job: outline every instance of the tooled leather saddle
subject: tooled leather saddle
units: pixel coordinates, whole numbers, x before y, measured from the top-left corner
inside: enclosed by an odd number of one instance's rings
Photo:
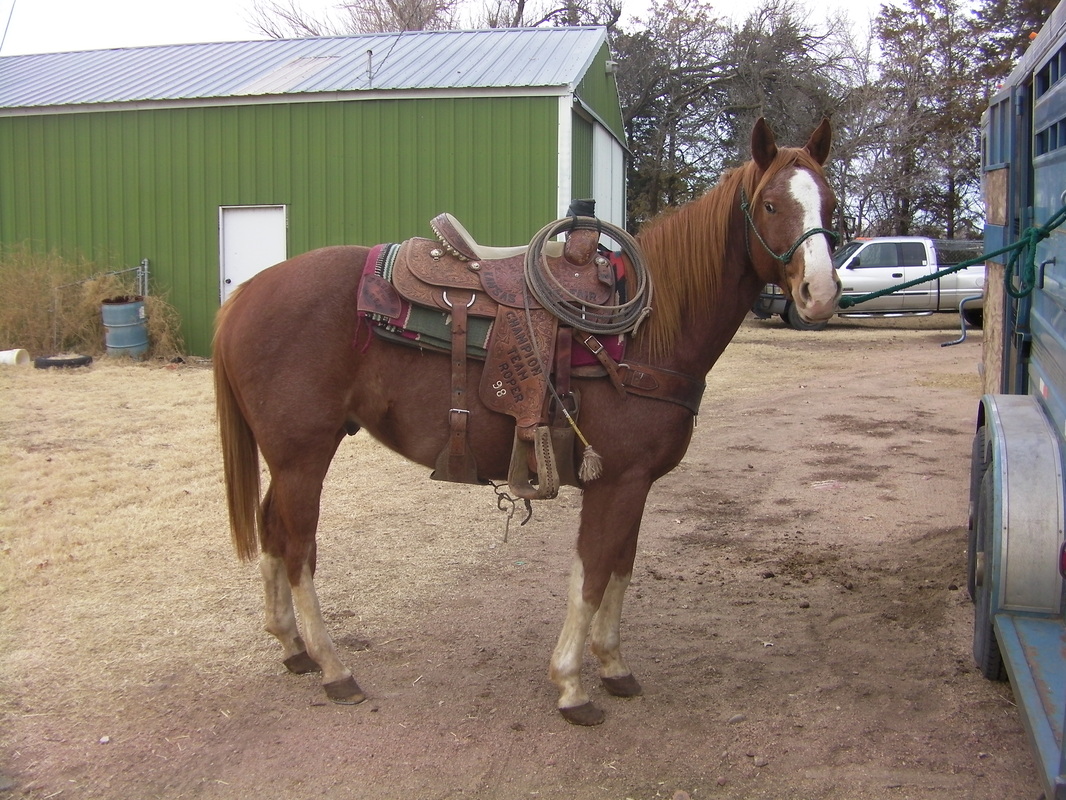
[[[436,461],[433,479],[484,484],[467,443],[468,406],[467,358],[486,362],[477,391],[486,408],[515,417],[516,429],[508,481],[514,494],[526,499],[548,499],[557,495],[559,485],[583,485],[574,469],[573,442],[579,399],[570,382],[571,375],[608,374],[619,390],[656,396],[660,381],[655,373],[620,364],[625,336],[596,337],[563,324],[530,290],[525,269],[528,247],[496,248],[479,245],[453,216],[444,212],[430,222],[438,241],[420,238],[373,248],[366,263],[358,294],[357,309],[379,337],[446,352],[451,355],[451,400],[448,441]],[[627,292],[623,261],[600,248],[598,230],[572,230],[563,241],[546,242],[541,253],[550,280],[578,302],[597,308]],[[670,398],[696,410],[703,383],[685,390],[690,399]]]

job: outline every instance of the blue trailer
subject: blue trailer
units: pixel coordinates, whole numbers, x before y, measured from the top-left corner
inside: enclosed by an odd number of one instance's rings
[[[972,455],[968,557],[968,586],[974,605],[973,655],[980,671],[991,680],[1010,680],[1047,800],[1066,800],[1066,546],[1064,542],[1064,484],[1066,448],[1066,230],[1044,225],[1066,206],[1066,3],[1061,3],[999,91],[993,97],[982,121],[983,179],[987,213],[986,252],[991,254],[1025,241],[1033,242],[1034,256],[1015,260],[1005,255],[989,259],[985,316],[984,394],[979,405]],[[1043,226],[1041,237],[1031,234]]]

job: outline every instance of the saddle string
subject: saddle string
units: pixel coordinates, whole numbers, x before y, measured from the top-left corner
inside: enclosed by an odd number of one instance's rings
[[[602,458],[593,448],[578,426],[576,421],[567,409],[556,389],[553,381],[548,377],[547,382],[548,389],[558,408],[563,414],[568,423],[584,446],[582,461],[579,467],[578,476],[581,481],[586,483],[601,477],[603,471]],[[524,293],[524,306],[531,343],[535,357],[543,370],[545,367],[544,360],[536,336],[535,327],[532,323],[528,293]]]

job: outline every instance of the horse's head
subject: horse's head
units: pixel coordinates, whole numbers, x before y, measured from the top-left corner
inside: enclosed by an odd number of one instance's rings
[[[830,150],[831,128],[828,120],[823,120],[803,148],[778,148],[773,133],[763,119],[759,119],[753,130],[751,148],[756,171],[750,188],[741,192],[748,249],[760,280],[778,285],[790,295],[801,318],[808,322],[820,322],[832,316],[841,293],[841,285],[831,259],[835,235],[832,228],[836,200],[822,169]]]

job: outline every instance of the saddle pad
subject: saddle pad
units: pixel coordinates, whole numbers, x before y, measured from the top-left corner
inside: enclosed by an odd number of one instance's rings
[[[373,332],[387,339],[412,346],[422,347],[447,353],[451,351],[451,329],[447,313],[416,305],[399,296],[391,284],[393,268],[400,245],[388,244],[375,246],[367,257],[358,293],[357,311],[370,325]],[[468,321],[467,355],[481,360],[485,359],[493,323],[492,319],[470,317]]]

